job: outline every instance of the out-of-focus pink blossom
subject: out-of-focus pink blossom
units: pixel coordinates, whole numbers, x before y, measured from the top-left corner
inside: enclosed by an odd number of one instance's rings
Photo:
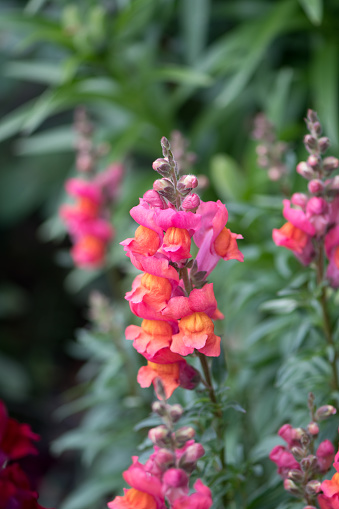
[[[325,440],[320,443],[316,452],[317,462],[318,467],[321,472],[325,472],[329,470],[333,462],[335,451],[333,444],[329,440]]]

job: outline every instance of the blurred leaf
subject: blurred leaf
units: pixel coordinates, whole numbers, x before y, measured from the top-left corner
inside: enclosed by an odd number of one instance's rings
[[[76,136],[74,130],[71,126],[63,126],[48,130],[30,137],[20,139],[15,145],[17,154],[22,156],[25,155],[50,153],[59,152],[67,152],[69,151],[74,152]]]
[[[322,22],[323,12],[323,0],[299,0],[299,1],[305,12],[308,17],[313,24],[318,25]]]
[[[96,479],[90,482],[88,481],[82,485],[70,495],[67,498],[60,506],[60,509],[85,509],[89,507],[92,503],[97,503],[100,498],[110,492],[114,491],[116,484],[113,477],[110,474],[106,479],[103,475],[101,479]]]
[[[30,0],[27,4],[25,8],[26,13],[32,15],[37,13],[44,5],[46,2],[47,4],[47,0]]]
[[[290,313],[295,310],[298,306],[298,302],[296,300],[292,299],[285,298],[281,298],[279,299],[278,299],[267,301],[260,306],[260,310],[263,311],[271,311],[275,313],[285,314],[286,313]]]
[[[179,4],[181,11],[181,22],[183,29],[183,38],[186,61],[190,64],[194,64],[198,59],[205,45],[207,35],[209,16],[210,3],[209,0],[184,0]]]
[[[151,77],[165,81],[181,84],[191,85],[195,86],[206,87],[211,86],[212,82],[213,82],[212,78],[205,73],[193,69],[188,67],[171,66],[167,66],[162,68],[159,68],[151,74]]]
[[[254,25],[250,25],[248,33],[251,33],[251,40],[246,52],[246,56],[241,61],[238,72],[231,76],[223,90],[217,97],[215,102],[218,107],[224,108],[236,98],[244,88],[264,55],[267,48],[274,38],[289,27],[290,21],[294,16],[296,5],[294,0],[286,0],[274,4],[271,12],[261,21]]]
[[[244,190],[244,178],[241,170],[236,161],[229,156],[224,154],[217,154],[211,160],[211,176],[214,187],[225,201],[229,200],[231,198],[235,200],[239,199]]]
[[[4,75],[15,78],[27,81],[31,81],[39,83],[54,84],[52,85],[60,84],[62,80],[62,73],[60,67],[49,62],[37,61],[32,61],[28,62],[22,61],[14,61],[6,65],[4,69]]]
[[[15,360],[8,357],[1,353],[0,356],[0,393],[3,397],[17,401],[21,401],[26,399],[28,394],[31,389],[31,381],[24,367]]]
[[[337,146],[339,137],[338,124],[338,42],[335,40],[327,40],[320,45],[314,56],[312,72],[312,83],[315,107],[320,119],[321,124],[324,126],[325,133],[330,139],[332,144]]]

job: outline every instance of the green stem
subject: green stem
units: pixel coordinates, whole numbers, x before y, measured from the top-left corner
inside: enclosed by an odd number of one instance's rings
[[[319,298],[322,311],[323,321],[323,325],[325,337],[328,344],[333,350],[333,358],[330,362],[332,369],[333,375],[333,379],[332,383],[334,390],[339,391],[338,373],[337,372],[338,355],[336,347],[334,342],[330,318],[328,308],[326,294],[326,288],[322,287],[321,291],[320,298]],[[317,272],[317,284],[319,285],[323,282],[324,274],[324,261],[323,246],[319,244],[318,249],[318,255],[316,264]]]

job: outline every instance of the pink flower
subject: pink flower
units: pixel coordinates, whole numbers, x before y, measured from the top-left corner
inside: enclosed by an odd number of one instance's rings
[[[133,325],[128,326],[125,331],[126,339],[134,341],[133,345],[136,350],[150,360],[160,349],[167,348],[171,345],[172,340],[173,330],[171,324],[165,321],[153,320],[143,320],[141,327]]]
[[[331,466],[333,462],[335,451],[333,444],[328,440],[325,440],[320,443],[318,448],[316,452],[317,462],[318,467],[320,471],[321,472],[325,472],[330,469]]]
[[[300,464],[297,462],[291,452],[290,452],[283,446],[278,445],[272,449],[271,454],[270,452],[269,458],[277,465],[278,469],[278,474],[284,479],[287,477],[288,473],[291,469],[301,470]]]
[[[196,312],[202,312],[213,318],[217,310],[217,302],[214,295],[213,288],[213,283],[204,285],[202,289],[195,289],[190,293],[189,297],[179,296],[175,296],[170,299],[167,305],[162,312],[163,316],[167,318],[176,320],[184,317]],[[218,318],[219,318],[224,315],[217,314]]]
[[[163,495],[164,495],[172,505],[176,499],[188,494],[189,490],[189,478],[187,474],[184,470],[177,468],[169,468],[164,474],[162,480],[163,487],[162,488]]]
[[[210,509],[213,503],[210,489],[202,483],[202,482],[199,478],[194,485],[196,492],[190,495],[183,496],[175,501],[171,509]]]
[[[0,468],[0,509],[44,509],[37,501],[38,497],[37,493],[31,489],[29,481],[25,473],[23,472],[18,464],[14,463],[1,470]]]
[[[329,262],[327,269],[326,276],[329,280],[332,287],[337,288],[339,287],[339,224],[331,229],[327,234],[325,238],[325,249]]]
[[[134,456],[132,459],[133,463],[123,474],[125,481],[133,488],[129,489],[124,489],[124,496],[122,497],[118,496],[108,504],[109,509],[166,509],[166,508],[162,494],[162,485],[159,477],[150,473],[145,466],[138,462],[138,457]]]
[[[299,228],[295,226],[291,223],[287,222],[279,229],[273,229],[272,236],[274,241],[276,245],[285,247],[293,251],[296,257],[305,265],[307,265],[311,262],[315,255],[315,253],[311,239],[309,235]]]
[[[184,378],[187,378],[186,373],[188,367],[190,375],[195,376],[195,371],[193,367],[190,371],[191,366],[188,365],[184,359],[174,362],[168,361],[167,363],[158,356],[158,358],[148,361],[147,365],[140,368],[136,379],[142,388],[148,387],[153,383],[155,390],[156,388],[155,380],[159,377],[161,380],[165,389],[166,398],[169,398],[173,393],[175,389],[181,386],[182,373]],[[166,357],[171,360],[172,352],[168,350]],[[165,355],[166,348],[164,350],[162,355]],[[186,385],[185,388],[191,388]],[[157,395],[160,400],[160,396],[157,393]]]
[[[145,273],[136,277],[132,285],[132,291],[126,293],[125,299],[129,301],[132,312],[136,315],[143,318],[151,320],[159,320],[163,319],[161,312],[166,306],[172,294],[172,285],[168,279],[148,273]]]
[[[202,312],[195,312],[182,318],[179,323],[179,333],[173,336],[172,340],[171,349],[172,351],[184,356],[188,355],[194,352],[195,349],[207,356],[211,356],[216,357],[220,355],[220,337],[214,334],[214,324],[207,314]]]
[[[67,193],[72,196],[78,198],[86,198],[95,203],[100,204],[102,201],[102,197],[100,189],[95,183],[80,179],[72,178],[67,180],[65,186]]]
[[[310,236],[314,236],[316,232],[315,227],[311,223],[307,217],[304,211],[300,209],[292,208],[290,200],[283,200],[283,215],[287,221],[297,228]]]
[[[199,271],[206,271],[206,278],[217,264],[221,258],[225,260],[236,259],[243,262],[243,256],[238,248],[236,240],[244,237],[240,235],[233,233],[225,227],[228,217],[228,213],[226,207],[219,200],[216,202],[200,202],[197,212],[202,218],[200,227],[193,236],[196,245],[200,248],[196,259]]]
[[[339,474],[337,471],[330,480],[326,480],[321,483],[321,490],[324,493],[318,496],[318,501],[321,509],[339,509]]]
[[[32,442],[39,440],[39,435],[33,433],[29,425],[27,424],[22,424],[13,419],[8,417],[4,403],[0,399],[0,471],[3,462],[7,460],[16,460],[30,454],[36,454],[38,452]]]
[[[300,445],[300,436],[299,429],[297,429],[293,428],[290,424],[285,424],[279,429],[278,434],[278,435],[284,439],[289,446],[289,447],[298,446]]]

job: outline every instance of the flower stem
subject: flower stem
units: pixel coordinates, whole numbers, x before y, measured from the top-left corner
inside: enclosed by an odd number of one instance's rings
[[[333,350],[333,358],[330,362],[332,369],[333,376],[332,385],[335,391],[339,391],[338,373],[337,372],[338,354],[334,342],[332,328],[328,308],[326,294],[326,287],[322,286],[320,297],[319,299],[322,311],[323,323],[324,332],[326,340],[328,344]],[[318,249],[318,255],[316,263],[317,275],[317,284],[319,285],[323,282],[324,274],[324,261],[323,246],[319,244]]]

